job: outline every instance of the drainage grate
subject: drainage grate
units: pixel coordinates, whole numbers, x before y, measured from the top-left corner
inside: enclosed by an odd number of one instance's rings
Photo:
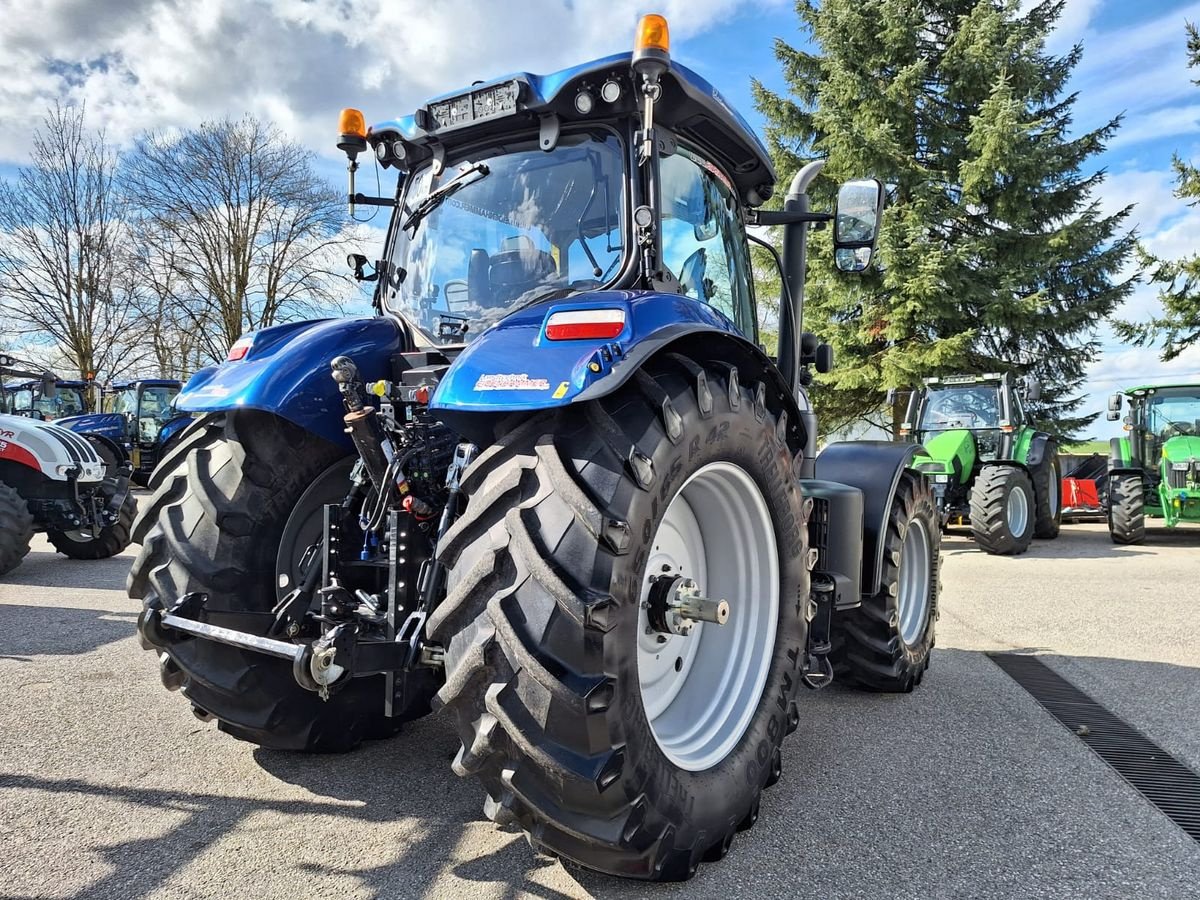
[[[1194,839],[1200,843],[1200,777],[1136,729],[1119,718],[1033,656],[994,652],[988,656],[1060,722],[1074,733],[1143,796]]]

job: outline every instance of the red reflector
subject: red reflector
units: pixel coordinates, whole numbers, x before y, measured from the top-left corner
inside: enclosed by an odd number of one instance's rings
[[[228,361],[235,361],[240,360],[246,356],[253,344],[253,336],[248,337],[241,337],[230,346],[226,359]]]
[[[550,340],[604,339],[614,338],[624,330],[625,314],[622,309],[595,309],[593,310],[573,310],[557,312],[550,316],[546,324],[546,337]]]

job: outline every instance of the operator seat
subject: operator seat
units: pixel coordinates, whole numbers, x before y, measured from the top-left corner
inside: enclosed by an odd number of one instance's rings
[[[527,235],[518,235],[503,240],[499,251],[490,258],[489,286],[492,296],[492,305],[503,305],[538,285],[557,273],[557,266],[551,254],[537,249],[533,242]]]
[[[490,279],[491,258],[485,249],[473,248],[469,258],[467,278],[467,299],[469,304],[474,307],[484,308],[493,306],[493,298]]]

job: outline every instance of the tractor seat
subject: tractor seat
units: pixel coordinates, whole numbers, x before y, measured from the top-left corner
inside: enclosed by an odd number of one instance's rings
[[[557,273],[557,266],[551,254],[537,249],[529,237],[522,235],[503,240],[499,251],[490,257],[489,286],[494,303],[504,303],[535,287]]]

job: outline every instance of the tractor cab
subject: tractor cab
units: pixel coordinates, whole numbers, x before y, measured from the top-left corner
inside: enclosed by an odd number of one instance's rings
[[[87,398],[90,383],[83,381],[56,380],[53,390],[48,391],[42,379],[11,383],[4,386],[4,412],[50,421],[87,412]]]
[[[1040,393],[1035,381],[1022,380],[1017,387],[1010,375],[993,373],[979,376],[963,375],[925,379],[923,388],[912,393],[901,435],[913,434],[918,442],[949,443],[949,433],[966,431],[971,433],[972,452],[976,461],[985,462],[1001,457],[1011,451],[1011,442],[1031,420],[1024,406],[1028,400],[1036,400]],[[962,435],[952,440],[962,441]]]
[[[140,380],[115,383],[106,390],[102,402],[103,412],[122,415],[127,423],[125,433],[127,442],[140,448],[152,446],[157,442],[163,426],[178,415],[174,408],[174,402],[181,389],[181,382],[174,380]]]
[[[1110,529],[1114,539],[1122,543],[1136,543],[1144,536],[1144,527],[1136,524],[1143,516],[1162,517],[1169,528],[1183,521],[1200,521],[1200,385],[1164,385],[1133,388],[1110,397],[1108,417],[1111,422],[1118,420],[1123,401],[1127,401],[1129,410],[1124,419],[1125,437],[1112,439],[1110,457]]]

